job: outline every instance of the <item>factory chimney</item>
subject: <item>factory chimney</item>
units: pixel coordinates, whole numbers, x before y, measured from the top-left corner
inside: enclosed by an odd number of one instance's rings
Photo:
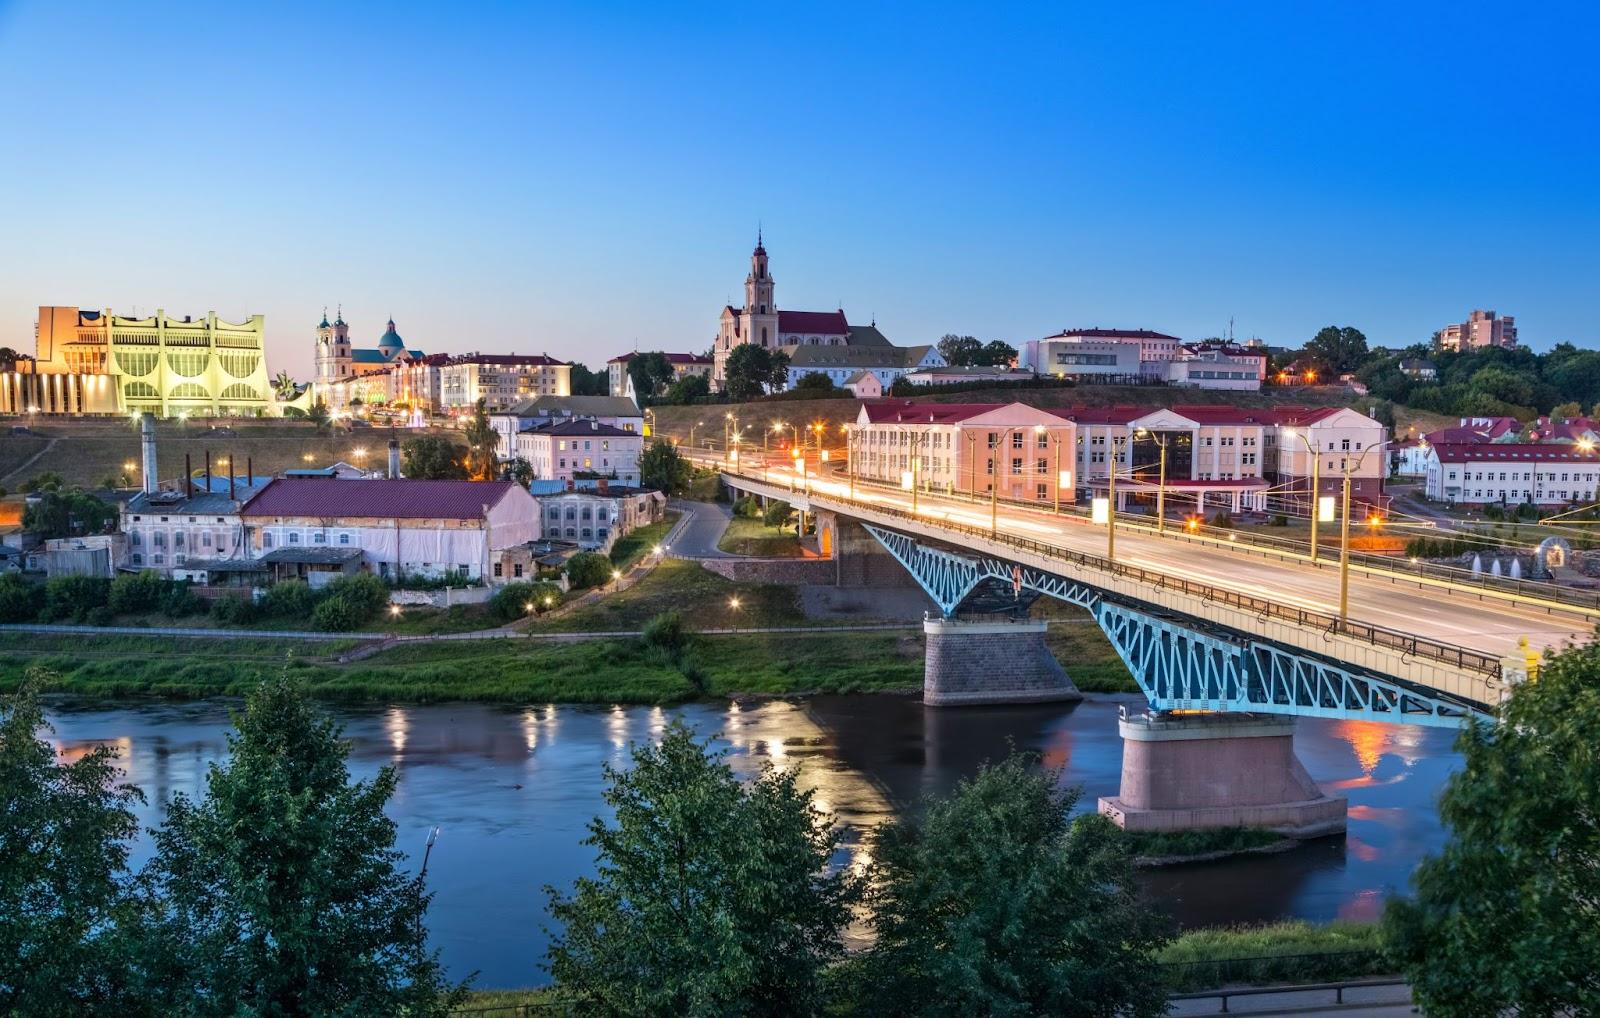
[[[153,414],[146,412],[141,415],[142,489],[147,494],[153,494],[159,490],[159,482],[157,472],[155,426]]]
[[[400,465],[400,453],[398,439],[391,437],[388,443],[388,468],[387,475],[389,479],[397,479],[401,478]]]
[[[185,457],[184,490],[185,499],[193,497],[193,488],[192,467],[190,454],[186,452]]]

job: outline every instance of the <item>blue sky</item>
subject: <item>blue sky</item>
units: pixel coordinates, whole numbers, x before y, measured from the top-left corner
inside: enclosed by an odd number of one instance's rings
[[[272,365],[304,374],[321,306],[341,302],[359,340],[372,344],[392,313],[409,343],[428,350],[545,352],[594,364],[629,348],[706,349],[722,302],[739,297],[757,222],[764,223],[780,307],[845,310],[902,343],[929,342],[948,330],[1017,342],[1069,326],[1152,327],[1193,339],[1226,329],[1296,345],[1326,323],[1357,325],[1375,342],[1414,342],[1478,306],[1516,315],[1525,343],[1600,345],[1594,296],[1600,273],[1600,90],[1592,70],[1600,19],[1591,5],[1351,4],[885,5],[463,4],[73,4],[0,1],[0,344],[28,348],[39,303],[267,317]]]

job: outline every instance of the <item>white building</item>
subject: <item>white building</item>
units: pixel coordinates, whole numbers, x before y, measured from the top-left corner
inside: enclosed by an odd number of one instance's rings
[[[904,376],[907,382],[914,385],[940,385],[975,382],[993,382],[1002,383],[1033,380],[1036,376],[1032,370],[1012,368],[1008,366],[954,365],[943,365],[915,369]]]
[[[1066,378],[1095,378],[1100,380],[1137,382],[1144,377],[1141,358],[1141,345],[1136,341],[1118,338],[1097,338],[1078,335],[1047,338],[1029,346],[1030,366],[1040,374]]]
[[[638,528],[664,519],[666,498],[661,492],[628,485],[618,485],[599,479],[592,481],[536,481],[529,487],[540,507],[542,539],[572,542],[587,550],[609,550],[616,540]]]
[[[503,410],[538,396],[570,396],[570,364],[553,359],[546,355],[494,355],[474,353],[448,359],[439,369],[440,404],[448,413],[470,412],[482,398],[490,411]]]
[[[502,462],[516,457],[516,436],[524,431],[548,424],[584,419],[589,419],[633,434],[643,434],[643,413],[634,400],[628,397],[604,396],[542,396],[524,401],[502,411],[489,414],[489,422],[497,434],[496,455]]]
[[[900,378],[919,369],[942,367],[946,362],[934,346],[922,345],[911,347],[877,346],[797,346],[783,348],[790,360],[785,390],[795,389],[802,378],[813,373],[825,375],[837,388],[843,388],[863,371],[873,374],[882,390],[887,390]]]
[[[1218,390],[1259,391],[1266,374],[1267,355],[1264,349],[1212,344],[1184,344],[1176,357],[1164,363],[1163,377],[1170,385]]]
[[[353,481],[328,478],[279,478],[271,482],[240,509],[248,554],[271,568],[275,578],[299,577],[315,584],[352,571],[369,571],[385,577],[408,575],[439,576],[451,573],[492,581],[492,565],[501,551],[539,538],[538,505],[525,488],[508,481],[390,480]]]
[[[1505,443],[1429,444],[1425,469],[1425,492],[1430,499],[1457,505],[1470,506],[1534,504],[1543,508],[1596,502],[1600,475],[1600,461],[1593,450],[1586,451],[1574,445]]]
[[[1045,347],[1054,344],[1072,344],[1096,346],[1100,344],[1132,344],[1138,348],[1134,362],[1142,367],[1132,373],[1163,375],[1166,363],[1180,356],[1182,342],[1178,337],[1142,329],[1133,330],[1092,328],[1088,329],[1068,329],[1043,339],[1025,343],[1019,354],[1019,366],[1032,369],[1041,374],[1059,374],[1052,352]],[[1125,369],[1128,364],[1120,359],[1115,366]],[[1085,374],[1110,374],[1110,371],[1096,371]],[[1097,362],[1094,366],[1107,366]]]
[[[662,353],[673,370],[673,377],[668,386],[687,377],[705,377],[709,382],[714,366],[713,358],[689,353]],[[628,368],[629,363],[641,352],[635,351],[612,358],[607,364],[608,388],[610,396],[638,400]]]
[[[639,460],[643,452],[643,435],[636,431],[629,431],[591,419],[576,419],[545,424],[527,428],[516,435],[516,456],[530,464],[535,479],[565,481],[588,475],[605,478],[626,485],[636,485],[640,482]]]

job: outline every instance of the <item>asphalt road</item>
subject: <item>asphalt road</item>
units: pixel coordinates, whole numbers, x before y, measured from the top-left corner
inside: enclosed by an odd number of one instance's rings
[[[734,557],[720,550],[717,545],[731,518],[731,508],[723,504],[696,502],[674,502],[672,506],[690,516],[672,543],[668,553],[673,556],[685,558],[719,558]]]

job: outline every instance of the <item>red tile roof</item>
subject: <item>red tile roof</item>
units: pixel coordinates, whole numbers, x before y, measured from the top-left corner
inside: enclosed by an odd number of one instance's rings
[[[1007,405],[999,403],[970,404],[948,403],[917,403],[910,400],[888,400],[862,403],[871,423],[953,423],[1001,408]]]
[[[403,518],[482,519],[487,506],[494,506],[517,486],[509,481],[416,480],[406,479],[347,480],[320,478],[276,478],[239,510],[242,517],[279,517],[302,516],[360,518]]]
[[[1110,407],[1078,407],[1066,408],[1057,412],[1062,416],[1081,424],[1112,425],[1124,425],[1139,417],[1155,412],[1155,408],[1127,406],[1114,406]]]
[[[511,365],[560,366],[569,363],[554,359],[546,355],[489,355],[475,353],[455,356],[446,363],[453,365],[464,364]]]
[[[1491,443],[1472,444],[1447,444],[1430,446],[1442,463],[1492,462],[1583,462],[1593,464],[1600,463],[1600,457],[1593,451],[1585,452],[1572,445],[1557,444]]]
[[[840,335],[848,334],[849,327],[843,310],[827,312],[785,311],[780,310],[778,330],[781,334],[798,333]]]
[[[1180,338],[1150,330],[1140,329],[1135,330],[1092,328],[1088,329],[1063,329],[1057,336],[1077,336],[1093,338],[1142,339],[1154,339],[1181,342]]]

